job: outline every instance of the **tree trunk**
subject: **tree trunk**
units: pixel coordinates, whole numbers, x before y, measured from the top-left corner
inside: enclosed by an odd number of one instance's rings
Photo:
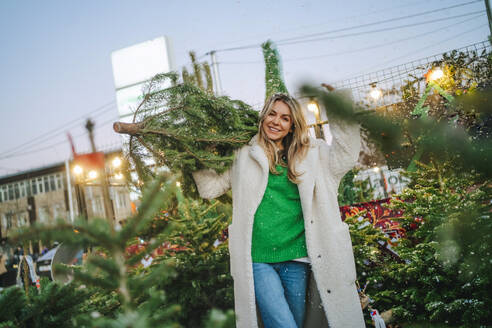
[[[121,134],[136,135],[140,134],[140,132],[143,127],[143,123],[134,123],[114,122],[113,127],[114,131]]]

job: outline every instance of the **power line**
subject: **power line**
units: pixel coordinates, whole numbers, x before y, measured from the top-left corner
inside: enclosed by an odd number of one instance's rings
[[[301,39],[320,36],[333,33],[344,32],[350,30],[377,25],[400,20],[431,14],[437,12],[464,6],[479,2],[482,0],[475,0],[465,3],[456,5],[423,12],[384,20],[376,22],[363,24],[355,26],[344,28],[337,29],[328,31],[315,33],[313,34],[296,37],[288,38],[276,41],[277,43],[293,41]]]
[[[0,156],[0,160],[11,158],[20,157],[31,154],[40,152],[46,150],[47,150],[62,144],[68,142],[67,140],[62,140],[62,141],[55,143],[45,147],[40,148],[33,150],[14,153]],[[109,124],[117,120],[120,117],[115,117],[117,118],[112,118],[104,122],[96,127],[95,130],[96,131]],[[88,131],[86,131],[73,137],[74,139],[87,135]]]
[[[22,170],[11,168],[4,167],[0,166],[0,170],[6,171],[9,172],[15,172],[13,173],[21,172]]]
[[[286,45],[288,41],[308,38],[319,35],[329,34],[344,31],[381,24],[393,21],[405,19],[418,16],[427,15],[427,14],[445,10],[468,5],[474,3],[481,2],[481,0],[476,0],[466,3],[442,8],[416,14],[408,15],[386,20],[369,23],[365,24],[357,25],[345,28],[333,30],[312,34],[308,34],[292,38],[276,40],[276,42],[279,46],[283,41]],[[256,43],[243,46],[234,47],[215,50],[217,52],[222,52],[242,50],[246,49],[255,48],[259,47],[261,44]],[[451,17],[456,19],[456,17]],[[306,42],[305,40],[300,40]],[[462,16],[457,16],[458,17]]]
[[[430,45],[417,49],[415,49],[410,52],[405,54],[383,62],[368,68],[365,72],[368,72],[367,74],[370,74],[369,70],[372,70],[376,68],[381,66],[409,56],[415,53],[420,52],[439,45],[449,41],[454,40],[462,35],[470,33],[479,29],[487,25],[482,24],[482,25],[466,31],[462,32],[451,37],[445,39],[438,42],[434,42]],[[360,76],[365,73],[364,72],[360,72],[351,77],[345,78],[339,81],[354,79]],[[387,79],[382,80],[377,81],[373,81],[377,83],[383,82]],[[408,72],[402,72],[407,74]]]
[[[431,31],[426,32],[417,34],[410,37],[405,38],[396,40],[390,42],[386,42],[370,46],[361,48],[344,51],[334,52],[330,53],[311,56],[297,57],[284,59],[281,61],[285,62],[315,59],[327,57],[338,56],[344,55],[357,52],[370,50],[391,45],[407,41],[414,39],[444,30],[475,19],[479,16],[473,16],[457,23],[453,23]],[[265,62],[261,60],[255,61],[231,62],[220,62],[220,64],[261,64]]]
[[[338,52],[313,56],[292,58],[283,61],[289,61],[306,60],[327,57],[344,55],[357,52],[370,50],[395,44],[419,38],[420,37],[426,36],[432,33],[436,33],[461,24],[475,19],[479,16],[475,16],[459,22],[450,24],[443,27],[422,33],[417,34],[410,37],[405,38],[396,40],[362,48],[354,49],[342,52]]]
[[[14,151],[18,151],[20,147],[21,148],[25,148],[24,146],[28,145],[32,143],[40,140],[40,138],[44,138],[54,133],[66,128],[74,123],[86,118],[88,114],[89,115],[96,113],[105,109],[103,112],[105,112],[113,108],[114,107],[106,108],[106,107],[113,104],[115,102],[113,101],[112,101],[98,107],[94,110],[78,118],[72,120],[66,123],[65,123],[61,126],[51,130],[24,143],[6,151],[2,152],[2,154],[8,153]]]
[[[227,41],[221,45],[223,46],[240,42],[244,42],[246,40],[254,40],[260,38],[271,38],[272,35],[279,34],[287,32],[298,31],[303,29],[322,26],[323,27],[330,24],[325,23],[320,24],[303,25],[292,28],[282,30],[271,33],[266,33],[253,35],[249,37],[240,39],[240,40]],[[418,5],[424,3],[429,3],[429,0],[428,0],[411,3],[408,3],[404,5],[396,7],[381,9],[383,10],[362,11],[358,12],[358,14],[351,16],[340,17],[337,19],[331,20],[330,18],[330,23],[340,21],[345,21],[348,19],[359,17],[363,14],[363,15],[368,16],[381,13],[395,10],[412,6]]]
[[[64,133],[66,129],[72,126],[76,123],[79,123],[80,120],[87,118],[87,116],[92,114],[98,116],[103,114],[115,108],[113,106],[106,108],[107,107],[114,104],[114,101],[111,101],[80,117],[76,119],[70,121],[62,125],[24,143],[8,150],[3,152],[0,157],[14,153],[14,154],[22,150],[30,149],[34,146],[38,145],[56,137]]]
[[[378,29],[368,31],[364,31],[339,35],[335,36],[329,36],[311,39],[294,41],[279,43],[277,45],[281,46],[296,44],[327,40],[330,40],[343,38],[357,36],[374,33],[385,32],[404,28],[417,26],[436,23],[437,22],[449,20],[462,17],[479,14],[484,12],[484,10],[479,10],[481,11],[477,11],[464,14],[458,15],[437,19],[429,20],[421,22],[408,24]]]
[[[368,73],[359,73],[350,77],[344,78],[333,83],[330,83],[338,89],[350,89],[354,90],[368,87],[369,83],[362,85],[360,81],[367,80],[367,76],[371,76],[370,81],[371,82],[381,83],[389,80],[402,77],[419,68],[422,68],[422,63],[426,64],[437,61],[445,54],[451,51],[462,52],[479,51],[479,49],[490,49],[490,41],[482,41],[475,43],[448,51],[417,59],[406,63],[388,67],[380,70],[367,72]],[[382,72],[384,77],[385,78],[377,79],[372,77]],[[432,47],[432,45],[425,47],[426,48]],[[403,65],[406,69],[401,69]],[[352,84],[357,84],[357,86],[352,86]],[[471,47],[475,50],[470,50]]]

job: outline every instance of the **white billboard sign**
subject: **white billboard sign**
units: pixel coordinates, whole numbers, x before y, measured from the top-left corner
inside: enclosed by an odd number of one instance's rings
[[[115,51],[111,55],[111,57],[118,109],[121,121],[131,122],[133,114],[142,99],[142,90],[145,84],[154,76],[158,74],[170,72],[173,68],[172,59],[172,49],[170,45],[170,40],[164,36]]]

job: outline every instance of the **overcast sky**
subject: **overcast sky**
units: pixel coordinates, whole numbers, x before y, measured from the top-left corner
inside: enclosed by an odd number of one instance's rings
[[[86,118],[91,117],[96,121],[96,143],[99,148],[115,148],[121,139],[112,132],[112,122],[118,118],[111,64],[111,52],[164,35],[172,40],[176,70],[189,64],[188,51],[193,50],[200,56],[211,50],[259,44],[267,39],[278,40],[341,29],[432,11],[432,13],[344,31],[325,34],[323,40],[279,46],[287,87],[292,93],[301,82],[328,83],[454,49],[485,40],[489,34],[484,1],[450,0],[422,0],[272,1],[176,1],[58,0],[31,1],[1,0],[0,5],[0,79],[1,111],[0,176],[63,161],[71,156],[66,134],[70,131],[78,151],[89,151],[88,140],[83,127]],[[223,89],[227,95],[260,107],[264,96],[264,69],[260,47],[217,53]],[[402,25],[415,25],[404,28],[392,29]],[[329,39],[325,36],[347,36]],[[368,50],[353,50],[378,46]],[[466,16],[443,20],[460,15]],[[367,32],[383,29],[388,31]],[[416,24],[436,20],[432,23]]]

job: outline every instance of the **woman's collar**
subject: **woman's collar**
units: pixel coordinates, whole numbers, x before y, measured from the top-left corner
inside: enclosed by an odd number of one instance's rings
[[[258,144],[259,134],[258,132],[257,134],[252,137],[248,144],[251,146]]]

